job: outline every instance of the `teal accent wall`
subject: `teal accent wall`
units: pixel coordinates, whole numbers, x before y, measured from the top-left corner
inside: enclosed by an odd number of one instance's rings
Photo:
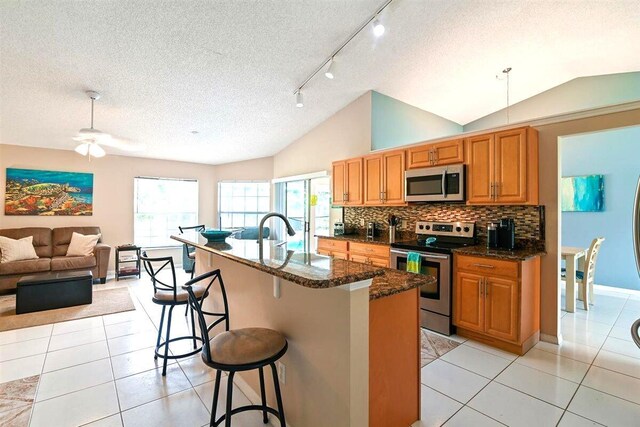
[[[372,90],[371,123],[371,150],[386,149],[459,134],[463,131],[462,126],[454,122]]]
[[[640,173],[640,126],[636,126],[595,133],[563,137],[560,141],[562,176],[571,176],[600,174],[604,175],[604,210],[600,212],[562,212],[562,228],[561,245],[566,246],[588,247],[594,237],[604,237],[597,263],[595,282],[597,284],[640,290],[640,281],[635,262],[632,237],[632,219],[633,205],[636,187]]]

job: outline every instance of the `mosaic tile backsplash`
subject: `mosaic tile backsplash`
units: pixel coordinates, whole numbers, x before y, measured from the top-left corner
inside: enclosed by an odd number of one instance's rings
[[[514,218],[516,226],[516,238],[544,240],[544,206],[473,206],[439,203],[434,204],[414,205],[403,207],[344,207],[344,223],[358,229],[362,229],[360,221],[364,219],[365,227],[367,222],[375,222],[378,228],[382,230],[388,229],[387,218],[391,213],[407,221],[407,226],[398,231],[415,231],[415,224],[417,220],[430,221],[476,221],[477,234],[480,238],[486,236],[486,222],[496,222],[503,218]]]

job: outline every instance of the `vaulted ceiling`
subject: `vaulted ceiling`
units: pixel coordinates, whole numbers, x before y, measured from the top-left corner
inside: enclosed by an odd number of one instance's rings
[[[73,135],[89,124],[89,103],[84,90],[97,90],[104,96],[96,104],[96,128],[145,144],[148,150],[134,155],[214,164],[273,155],[369,89],[380,92],[462,124],[505,107],[505,83],[494,76],[507,66],[511,66],[511,100],[512,104],[579,76],[640,71],[640,3],[635,0],[593,1],[394,0],[381,17],[388,31],[377,40],[368,29],[354,39],[336,59],[336,78],[329,82],[321,73],[304,88],[305,108],[296,108],[293,93],[302,80],[381,4],[381,0],[219,1],[152,2],[148,1],[4,1],[0,5],[0,143],[66,149],[74,149]],[[106,149],[112,154],[124,154],[114,149]]]

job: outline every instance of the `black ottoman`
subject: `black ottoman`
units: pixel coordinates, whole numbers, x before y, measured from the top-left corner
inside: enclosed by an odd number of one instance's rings
[[[26,313],[92,303],[92,287],[93,277],[90,271],[54,272],[25,276],[18,280],[16,294],[16,314]]]

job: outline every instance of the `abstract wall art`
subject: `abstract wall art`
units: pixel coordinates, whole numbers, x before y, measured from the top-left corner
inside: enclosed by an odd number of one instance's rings
[[[93,214],[93,173],[83,173],[6,168],[5,215],[26,215],[49,216],[57,215],[74,216],[88,216]]]
[[[562,177],[562,187],[561,202],[562,211],[569,212],[596,212],[604,210],[604,179],[603,175],[589,175],[585,176]]]

